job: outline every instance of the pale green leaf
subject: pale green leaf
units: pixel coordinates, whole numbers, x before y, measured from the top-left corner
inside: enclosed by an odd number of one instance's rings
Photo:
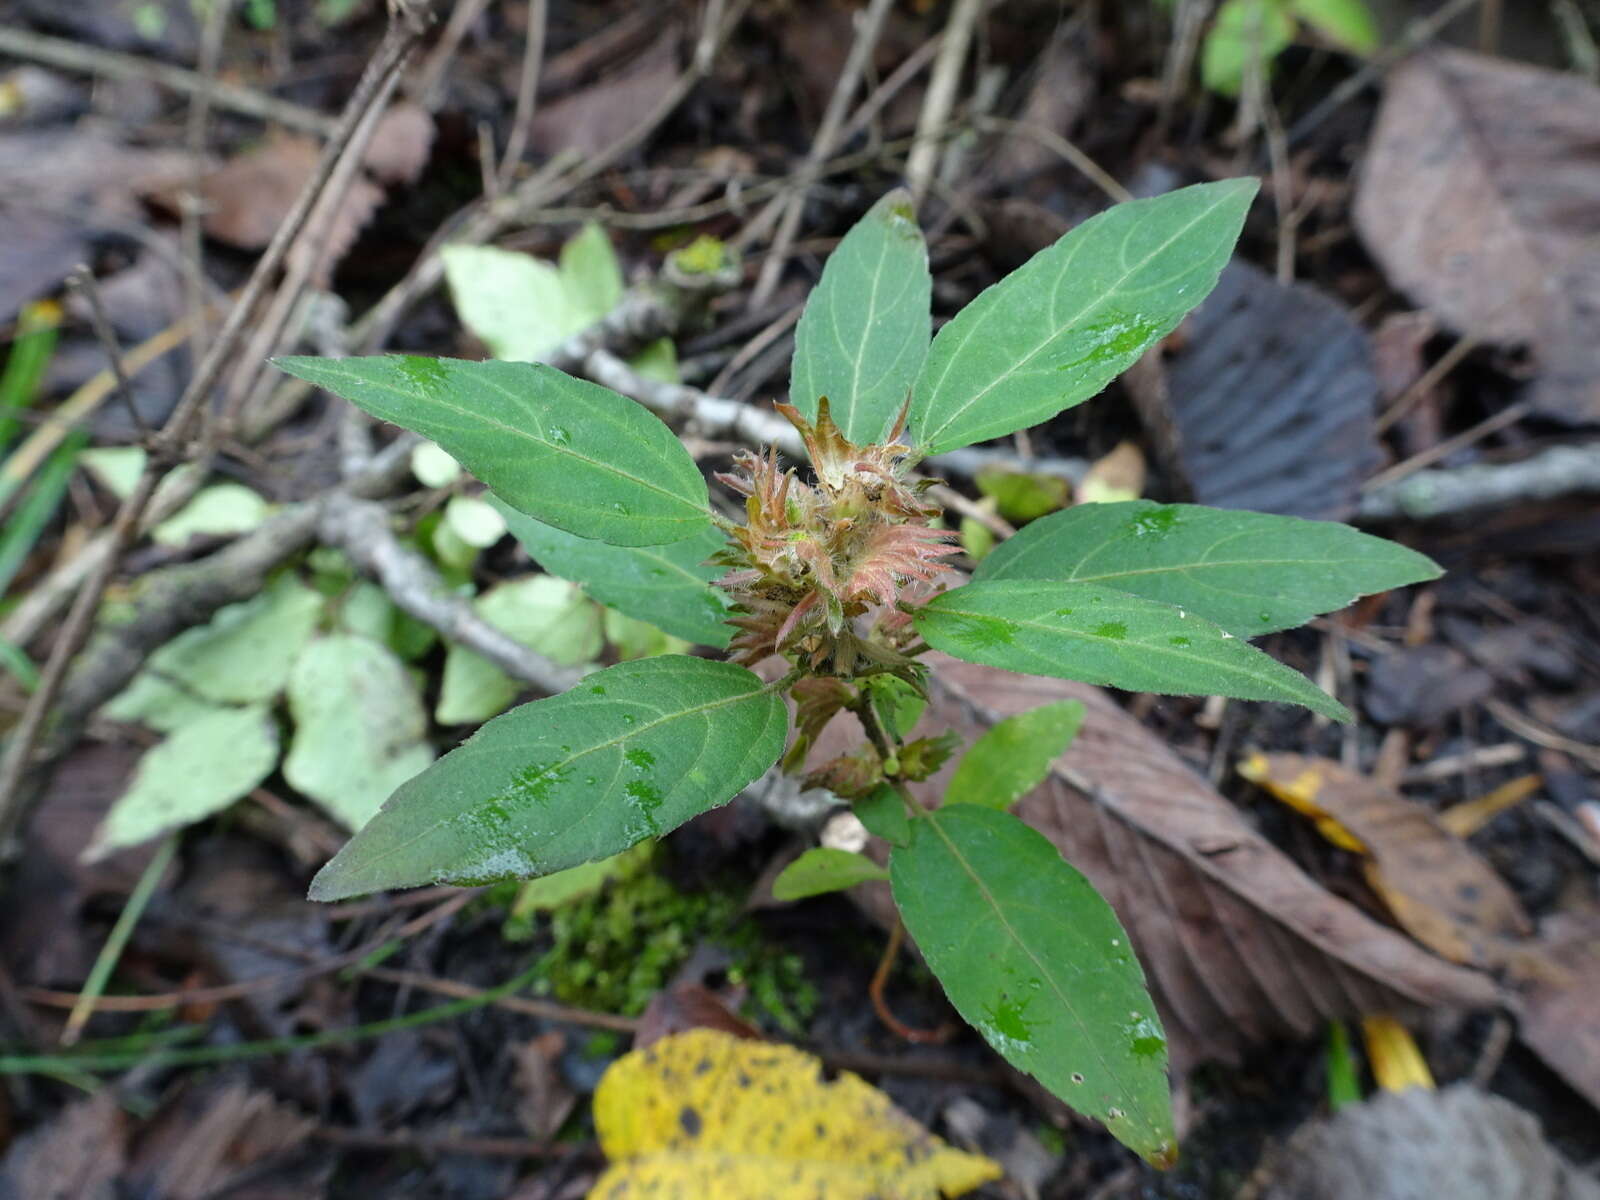
[[[86,856],[94,859],[210,817],[254,790],[273,770],[278,760],[278,731],[265,706],[214,709],[185,725],[142,755],[129,788],[112,806],[96,832]]]
[[[629,660],[663,654],[686,654],[692,651],[693,643],[665,632],[657,625],[631,617],[615,609],[607,608],[603,614],[603,630],[606,642],[615,648],[619,660]]]
[[[1201,61],[1201,80],[1207,88],[1227,96],[1239,96],[1250,63],[1258,63],[1263,81],[1270,77],[1271,64],[1293,39],[1295,23],[1280,0],[1224,0],[1202,46]]]
[[[337,360],[303,357],[274,360],[281,369],[348,399],[372,415],[430,437],[513,508],[575,534],[621,545],[656,545],[702,535],[709,522],[707,488],[698,467],[667,425],[638,405],[609,390],[539,364],[380,356]]]
[[[572,583],[546,574],[511,581],[491,589],[473,603],[478,615],[512,638],[564,666],[574,666],[594,661],[603,647],[600,609]],[[522,686],[482,657],[458,644],[451,644],[447,654],[435,717],[442,724],[478,723],[499,714],[514,700]]]
[[[485,246],[447,245],[440,252],[454,306],[463,324],[480,340],[494,358],[527,362],[538,361],[587,323],[583,314],[570,303],[562,276],[555,267],[528,254]]]
[[[735,665],[685,656],[662,656],[618,665],[590,676],[563,695],[526,704],[484,725],[473,737],[395,793],[376,818],[327,865],[313,883],[312,898],[328,900],[385,889],[448,882],[464,884],[547,874],[619,852],[725,802],[767,769],[782,751],[788,720],[782,701],[752,673]]]
[[[459,478],[461,470],[455,459],[434,443],[423,441],[412,450],[410,462],[413,474],[425,487],[440,488],[448,486]]]
[[[926,246],[916,220],[913,200],[899,189],[881,198],[850,230],[828,258],[821,279],[808,298],[796,331],[789,401],[808,418],[816,417],[820,398],[827,397],[833,419],[846,436],[857,443],[879,443],[904,405],[929,346],[931,283]]]
[[[255,491],[238,483],[219,483],[202,488],[187,505],[152,530],[152,539],[166,546],[182,546],[193,536],[231,537],[248,532],[258,527],[270,512],[270,505]]]
[[[444,521],[461,540],[468,545],[480,549],[491,547],[506,534],[506,524],[499,510],[482,498],[454,495],[446,504],[443,514]]]
[[[945,803],[973,803],[1004,810],[1041,783],[1053,762],[1071,743],[1084,716],[1084,705],[1079,701],[1064,701],[1045,705],[1000,720],[983,733],[965,753],[950,780],[944,795]]]
[[[906,845],[910,835],[910,821],[905,804],[900,795],[891,785],[881,784],[866,796],[852,804],[852,811],[870,833],[895,845]]]
[[[813,847],[787,865],[773,882],[772,896],[781,901],[795,900],[849,888],[863,882],[888,879],[888,873],[875,862],[863,855],[829,847]]]
[[[649,343],[628,361],[637,374],[644,378],[667,384],[677,384],[681,382],[676,347],[672,339],[663,337]]]
[[[653,844],[646,842],[607,858],[589,862],[522,883],[507,915],[514,920],[525,920],[535,913],[553,911],[599,891],[611,880],[632,872],[649,859]]]
[[[110,719],[140,722],[158,730],[171,731],[223,704],[269,702],[284,688],[295,655],[314,633],[324,605],[323,598],[287,572],[274,577],[257,597],[219,610],[208,623],[185,631],[151,655],[143,671],[102,710]]]
[[[78,461],[98,483],[120,499],[126,499],[132,492],[144,468],[147,453],[140,447],[134,446],[91,447],[80,452]]]
[[[1342,608],[1364,595],[1438,577],[1440,569],[1423,555],[1341,524],[1258,513],[1133,501],[1077,506],[1034,522],[995,549],[974,572],[974,581],[1037,580],[1095,584],[1179,607],[1246,638],[1298,626],[1318,615]]]
[[[1372,10],[1364,0],[1289,0],[1289,10],[1308,26],[1339,47],[1363,55],[1371,54],[1378,48],[1379,32]]]
[[[909,422],[911,442],[920,454],[936,454],[1027,427],[1092,397],[1166,334],[1211,291],[1233,248],[1258,182],[1237,179],[1185,188],[1159,197],[1125,203],[1087,220],[979,296],[938,332],[916,382]]]
[[[1092,584],[1005,580],[972,583],[936,597],[916,614],[916,628],[933,647],[965,660],[1028,674],[1055,676],[1129,690],[1170,694],[1209,695],[1297,703],[1340,721],[1351,719],[1346,709],[1303,677],[1213,623],[1175,607]]]
[[[596,223],[588,222],[562,246],[559,256],[559,268],[566,299],[579,330],[602,319],[622,300],[625,286],[622,270],[606,232]]]
[[[350,829],[360,829],[375,813],[392,790],[428,767],[435,755],[425,740],[427,719],[410,674],[395,655],[376,641],[348,634],[332,634],[316,638],[296,657],[288,684],[288,703],[296,726],[283,769],[288,782]]]
[[[957,1011],[1011,1064],[1031,1075],[1075,1110],[1100,1120],[1123,1143],[1157,1165],[1170,1165],[1176,1156],[1164,1034],[1141,969],[1115,913],[1046,838],[1009,814],[974,805],[951,805],[913,822],[909,846],[891,851],[891,889],[905,924]]]
[[[337,627],[342,631],[369,638],[386,645],[391,639],[399,612],[382,587],[367,580],[360,580],[353,583],[334,603]]]
[[[733,628],[725,623],[732,607],[723,592],[710,586],[725,570],[706,563],[709,558],[726,545],[726,538],[709,524],[695,536],[662,546],[620,547],[570,534],[501,505],[510,532],[547,571],[579,584],[594,598],[630,616],[647,620],[669,633],[697,644],[723,649],[731,639]]]

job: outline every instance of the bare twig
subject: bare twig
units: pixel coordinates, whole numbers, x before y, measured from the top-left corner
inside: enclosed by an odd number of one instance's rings
[[[1518,401],[1464,431],[1380,472],[1363,483],[1361,489],[1364,494],[1380,491],[1463,449],[1475,444],[1487,436],[1520,420],[1532,410],[1528,401]]]
[[[1116,204],[1134,199],[1128,190],[1071,141],[1050,129],[1032,123],[990,116],[976,118],[975,127],[981,131],[1018,135],[1030,138],[1055,153],[1096,186]]]
[[[141,439],[147,438],[150,432],[136,406],[116,335],[106,315],[99,290],[92,271],[86,264],[81,264],[68,275],[67,283],[72,290],[82,297],[89,311],[92,328],[108,359],[108,366],[115,381],[115,389]]]
[[[489,0],[459,0],[452,9],[434,47],[419,71],[414,93],[417,103],[430,111],[437,110],[443,98],[443,81],[450,64],[454,59],[464,38],[488,6]]]
[[[806,167],[816,168],[832,153],[837,138],[881,34],[887,16],[892,7],[892,0],[870,0],[860,18],[855,36],[805,160]],[[805,192],[799,189],[787,197],[770,252],[764,261],[748,302],[750,308],[757,309],[764,307],[777,285],[790,246],[794,239],[804,207]]]
[[[535,112],[540,73],[544,55],[547,21],[547,0],[528,0],[526,40],[511,131],[496,179],[496,191],[504,191],[514,177],[526,150]]]
[[[182,395],[158,438],[132,491],[122,503],[111,526],[108,551],[91,572],[73,603],[41,674],[40,681],[0,757],[0,854],[10,847],[22,813],[21,785],[31,763],[33,751],[71,662],[87,636],[122,551],[133,538],[168,461],[174,461],[210,397],[213,386],[241,340],[245,324],[279,268],[355,132],[390,75],[399,69],[422,32],[408,11],[405,19],[391,21],[390,27],[346,107],[334,136],[329,140],[317,168],[263,254],[215,342]]]
[[[388,512],[379,504],[335,493],[324,504],[318,529],[322,542],[343,549],[353,560],[376,578],[399,608],[484,658],[513,678],[553,694],[566,690],[582,678],[579,669],[561,667],[506,634],[480,617],[467,599],[449,587],[427,559],[402,545],[390,526]]]
[[[1522,502],[1549,500],[1571,495],[1600,494],[1600,442],[1580,446],[1557,445],[1515,462],[1422,471],[1405,478],[1376,485],[1361,497],[1356,515],[1360,520],[1428,519],[1513,506]]]
[[[975,27],[987,0],[956,0],[944,32],[944,39],[934,66],[916,130],[919,140],[912,149],[907,165],[906,176],[913,195],[919,203],[926,194],[937,160],[938,145],[933,136],[948,124]]]
[[[204,356],[208,339],[205,294],[204,251],[202,232],[202,186],[205,169],[206,128],[209,118],[224,34],[233,0],[213,0],[206,12],[198,59],[198,75],[202,86],[191,95],[186,125],[186,138],[190,170],[189,187],[180,200],[180,210],[186,304],[191,323],[191,351],[195,362]]]
[[[220,81],[210,81],[201,73],[136,56],[104,50],[79,42],[45,36],[13,26],[0,26],[0,53],[65,69],[113,78],[149,80],[161,86],[189,94],[210,93],[212,103],[235,112],[273,122],[307,133],[328,137],[335,133],[338,122],[312,110],[244,87]]]

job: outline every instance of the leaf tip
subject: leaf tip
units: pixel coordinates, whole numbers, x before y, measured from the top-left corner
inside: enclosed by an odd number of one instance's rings
[[[331,902],[346,899],[363,893],[364,889],[351,885],[340,869],[341,852],[320,869],[309,885],[306,898],[313,902]]]

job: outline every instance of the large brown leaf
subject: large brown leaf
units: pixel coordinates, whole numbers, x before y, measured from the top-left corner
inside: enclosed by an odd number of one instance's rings
[[[1600,90],[1577,76],[1462,52],[1441,50],[1418,56],[1391,73],[1354,207],[1357,229],[1393,283],[1458,331],[1496,344],[1525,344],[1533,347],[1541,371],[1530,398],[1547,415],[1575,421],[1600,421],[1600,193],[1600,159],[1594,154],[1600,122]]]
[[[1179,1070],[1208,1059],[1236,1060],[1244,1046],[1267,1039],[1314,1036],[1328,1018],[1443,1006],[1473,1007],[1495,1004],[1497,990],[1486,975],[1444,961],[1327,892],[1245,822],[1237,810],[1100,689],[1067,681],[1028,677],[930,655],[932,687],[926,730],[948,725],[970,738],[1005,716],[1063,698],[1080,698],[1089,709],[1079,736],[1045,783],[1020,801],[1014,811],[1045,834],[1101,890],[1123,921],[1146,969]],[[927,784],[937,796],[943,776]]]

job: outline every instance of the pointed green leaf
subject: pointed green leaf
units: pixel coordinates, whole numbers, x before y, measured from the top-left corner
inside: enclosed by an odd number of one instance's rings
[[[552,265],[525,253],[486,246],[448,245],[440,251],[446,279],[458,317],[496,359],[534,362],[548,355],[564,338],[582,329],[591,319],[569,299],[562,274]]]
[[[889,874],[875,862],[863,855],[829,847],[813,847],[787,865],[772,884],[772,896],[781,901],[795,900],[845,889],[870,880],[886,880]]]
[[[1342,608],[1364,595],[1438,577],[1440,568],[1421,554],[1338,523],[1190,505],[1164,505],[1140,500],[1077,506],[1036,521],[996,548],[976,569],[973,581],[1046,580],[1095,584],[1183,608],[1243,638],[1300,626],[1317,615]]]
[[[286,694],[296,728],[283,768],[287,781],[350,829],[361,829],[392,790],[426,768],[435,756],[426,740],[427,719],[412,679],[399,659],[382,644],[351,634],[330,634],[315,639],[295,659]]]
[[[282,369],[353,402],[372,415],[432,439],[513,508],[575,534],[620,545],[656,545],[701,535],[709,522],[707,487],[697,466],[670,429],[645,409],[611,391],[540,364],[392,356],[333,360],[305,356],[273,360]]]
[[[1379,31],[1372,11],[1364,0],[1290,0],[1289,8],[1299,19],[1335,44],[1359,54],[1370,54],[1378,48]]]
[[[844,237],[828,259],[818,285],[810,295],[797,328],[789,400],[808,418],[815,419],[820,397],[829,398],[831,416],[847,437],[858,443],[879,443],[901,409],[928,349],[931,329],[931,279],[926,248],[909,194],[899,189],[881,198]]]
[[[851,806],[853,812],[870,833],[895,845],[906,845],[910,836],[910,818],[907,814],[905,804],[898,792],[889,784],[881,784]]]
[[[1166,1069],[1166,1041],[1139,964],[1112,909],[1043,836],[1009,814],[973,805],[952,805],[914,822],[909,846],[891,851],[891,887],[905,924],[956,1009],[1014,1066],[1027,1072],[1074,1109],[1101,1120],[1118,1139],[1157,1165],[1169,1165],[1176,1153]]]
[[[245,708],[220,708],[196,718],[144,754],[127,791],[113,805],[96,832],[87,856],[93,859],[210,817],[250,792],[270,774],[278,761],[278,729],[264,705]]]
[[[1129,690],[1173,694],[1210,695],[1297,703],[1340,721],[1350,720],[1347,710],[1304,677],[1212,623],[1174,607],[1094,585],[1011,580],[973,583],[937,597],[918,612],[914,623],[930,645],[956,657],[1017,672],[1060,677]]]
[[[584,224],[581,229],[562,246],[559,255],[560,274],[566,298],[581,329],[604,318],[622,299],[625,286],[622,270],[608,236],[601,226],[591,221]]]
[[[1156,198],[1123,203],[1082,223],[979,296],[938,332],[915,384],[909,424],[912,444],[922,455],[936,454],[1027,427],[1092,397],[1166,334],[1210,292],[1230,255],[1258,183],[1251,178],[1188,187]]]
[[[1263,81],[1269,78],[1274,60],[1294,39],[1294,22],[1280,0],[1224,0],[1204,41],[1201,57],[1201,77],[1206,87],[1225,96],[1239,96],[1250,63],[1258,63]]]
[[[707,564],[708,558],[726,545],[726,538],[709,524],[694,536],[663,546],[620,547],[570,534],[501,505],[510,532],[547,571],[581,585],[594,598],[626,614],[647,621],[672,634],[698,644],[722,648],[730,642],[733,630],[726,622],[731,606],[723,593],[710,585],[724,570]]]
[[[685,656],[665,656],[617,665],[588,677],[568,693],[522,706],[484,725],[472,738],[395,792],[378,815],[316,876],[311,897],[325,901],[390,888],[449,882],[462,884],[543,875],[616,853],[647,837],[662,834],[730,798],[774,763],[783,748],[788,716],[781,700],[752,673],[735,665]]]
[[[1077,701],[1061,701],[1023,712],[997,722],[975,741],[956,768],[944,795],[945,803],[973,803],[1004,810],[1036,786],[1048,773],[1051,763],[1072,743],[1085,712],[1083,704]]]

